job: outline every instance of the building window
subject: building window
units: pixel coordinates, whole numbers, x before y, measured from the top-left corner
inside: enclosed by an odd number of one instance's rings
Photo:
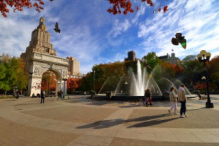
[[[49,48],[48,49],[47,47],[46,52],[49,52]]]

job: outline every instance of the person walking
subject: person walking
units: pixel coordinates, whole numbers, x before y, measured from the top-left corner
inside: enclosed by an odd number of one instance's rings
[[[41,91],[41,105],[43,103],[44,104],[45,93],[42,89]]]
[[[61,93],[62,92],[58,91],[58,99],[57,100],[61,99]]]
[[[171,87],[170,89],[169,96],[171,104],[171,106],[169,110],[168,111],[170,115],[172,109],[174,109],[174,113],[175,115],[178,114],[177,111],[177,95],[175,93],[175,88]]]
[[[63,97],[63,92],[64,91],[60,90],[60,98],[62,101]]]
[[[20,93],[17,89],[16,95],[16,99],[19,99]]]
[[[180,117],[183,118],[188,117],[188,115],[186,113],[186,103],[187,99],[185,91],[184,87],[185,89],[185,85],[181,85],[181,86],[178,90],[178,100],[181,104],[180,113]]]
[[[152,105],[151,93],[150,88],[149,88],[145,90],[145,96],[144,94],[145,98],[145,101],[144,101],[147,107],[148,103],[150,104],[148,105]]]

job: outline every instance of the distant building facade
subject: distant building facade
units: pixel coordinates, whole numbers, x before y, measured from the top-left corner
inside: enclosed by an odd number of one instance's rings
[[[171,57],[167,52],[167,55],[162,56],[158,57],[160,60],[164,60],[172,64],[178,65],[180,60],[179,58],[175,57],[175,53],[171,53]]]
[[[67,58],[69,61],[69,75],[74,76],[79,76],[80,74],[80,62],[75,59],[76,58],[71,57],[67,57]]]
[[[180,58],[179,60],[179,58],[175,56],[175,53],[171,53],[171,57],[167,52],[167,55],[157,57],[161,60],[164,60],[172,64],[179,65]],[[123,60],[126,61],[136,61],[140,59],[136,58],[136,53],[133,51],[129,51],[128,53],[128,57]]]
[[[125,61],[136,61],[136,53],[133,51],[129,51],[128,54],[128,58],[125,58]]]

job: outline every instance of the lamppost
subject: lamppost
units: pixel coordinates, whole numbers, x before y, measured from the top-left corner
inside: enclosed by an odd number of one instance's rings
[[[93,89],[95,93],[95,71],[92,72],[94,73],[93,80]]]
[[[67,81],[67,76],[65,76],[63,77],[64,83],[64,87],[63,98],[65,98],[66,92],[65,81]]]
[[[57,82],[56,86],[57,84],[56,91],[56,98],[58,95],[58,100],[60,98],[58,94],[59,91],[60,93],[60,81],[55,80],[57,81]],[[58,92],[57,93],[57,91],[58,91]]]
[[[211,54],[212,53],[207,52],[204,50],[203,49],[200,53],[200,54],[197,55],[197,57],[199,61],[199,62],[203,62],[204,64],[205,79],[206,85],[207,97],[206,108],[211,108],[215,107],[213,105],[213,103],[211,103],[209,92],[208,81],[207,70],[206,66],[206,62],[210,60]]]
[[[202,81],[206,83],[206,77],[204,76],[200,79],[204,80]],[[205,89],[207,87],[205,83]],[[206,89],[206,93],[207,95],[207,91]]]
[[[124,83],[125,87],[125,92],[128,92],[128,82],[127,81]]]

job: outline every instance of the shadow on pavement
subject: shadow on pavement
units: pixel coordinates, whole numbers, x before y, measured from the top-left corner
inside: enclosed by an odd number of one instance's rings
[[[85,125],[80,126],[76,127],[80,129],[86,128],[90,128],[99,129],[112,127],[123,123],[128,124],[133,124],[128,127],[128,128],[137,127],[142,127],[151,126],[159,124],[170,121],[178,119],[178,118],[163,119],[162,120],[158,118],[167,117],[171,116],[168,114],[167,114],[160,114],[158,115],[148,116],[137,118],[125,120],[121,119],[107,120],[99,121]],[[137,123],[137,124],[134,122],[144,122],[142,123]]]
[[[121,119],[116,119],[114,120],[109,120],[99,121],[85,125],[79,126],[76,128],[82,129],[87,128],[91,128],[98,129],[107,128],[121,124],[125,122],[125,120]]]
[[[174,120],[179,119],[177,118],[172,118],[170,119],[161,119],[163,120],[160,119],[150,120],[140,123],[138,123],[128,127],[126,128],[140,127],[146,127],[160,124]]]

